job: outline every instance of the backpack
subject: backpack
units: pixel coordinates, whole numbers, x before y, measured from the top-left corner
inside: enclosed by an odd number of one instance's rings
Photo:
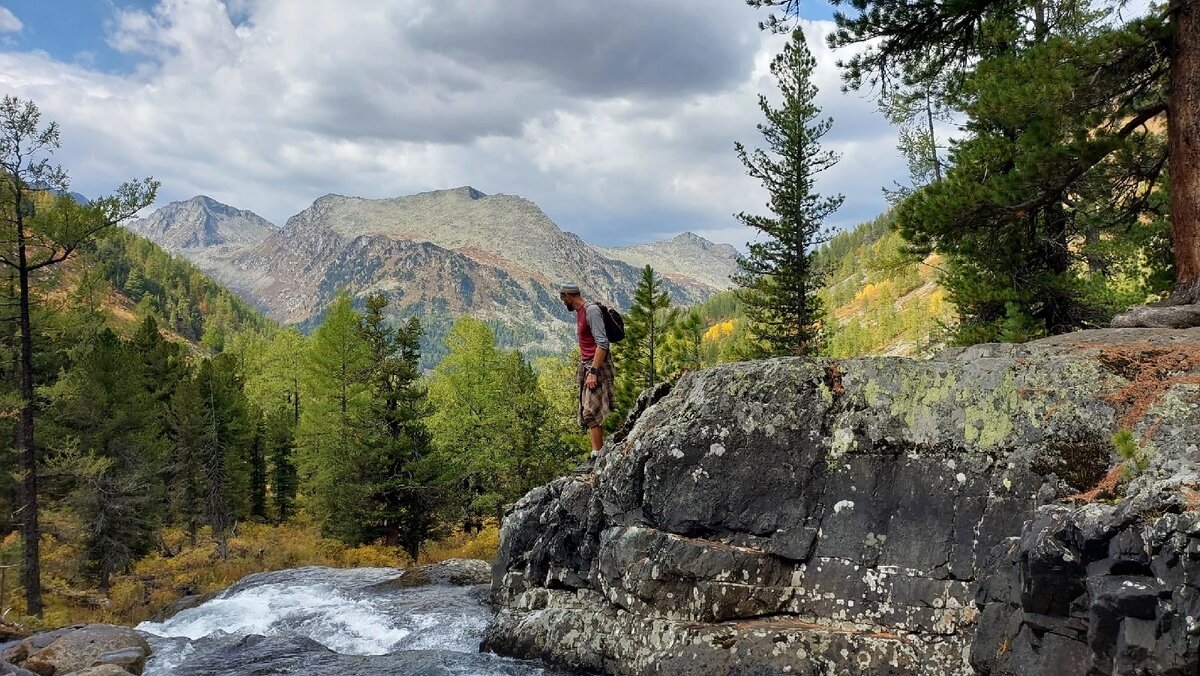
[[[612,343],[623,341],[626,336],[623,317],[616,309],[607,307],[606,305],[597,302],[596,304],[601,310],[606,334],[609,341]]]

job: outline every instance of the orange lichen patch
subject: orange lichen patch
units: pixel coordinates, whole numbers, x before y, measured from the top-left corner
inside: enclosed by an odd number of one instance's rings
[[[1186,504],[1186,511],[1193,512],[1200,512],[1200,492],[1190,487],[1185,486],[1180,489],[1184,496]]]
[[[1111,468],[1101,480],[1090,489],[1085,492],[1067,496],[1060,501],[1075,501],[1088,503],[1117,496],[1118,487],[1124,475],[1124,463],[1119,463]]]
[[[1156,404],[1171,386],[1183,384],[1200,384],[1200,344],[1191,343],[1166,346],[1147,343],[1130,343],[1119,345],[1103,345],[1085,344],[1077,346],[1082,349],[1100,349],[1099,361],[1112,372],[1126,379],[1128,383],[1123,387],[1105,396],[1105,400],[1125,411],[1119,422],[1122,427],[1131,428],[1145,417],[1149,409]]]

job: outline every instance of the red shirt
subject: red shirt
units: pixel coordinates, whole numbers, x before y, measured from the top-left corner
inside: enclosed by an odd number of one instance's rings
[[[587,319],[587,306],[585,305],[576,310],[577,318],[577,335],[582,359],[587,362],[591,362],[594,358],[597,346]]]

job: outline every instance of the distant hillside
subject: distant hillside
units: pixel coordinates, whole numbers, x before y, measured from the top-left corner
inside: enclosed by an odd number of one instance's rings
[[[325,195],[277,229],[253,214],[201,197],[169,205],[128,227],[190,260],[277,321],[306,328],[320,322],[327,304],[342,290],[359,299],[376,292],[386,295],[393,317],[420,316],[427,330],[425,349],[431,366],[441,351],[440,336],[456,316],[471,315],[491,323],[503,343],[534,353],[558,352],[572,344],[572,331],[557,295],[557,284],[567,279],[579,283],[588,296],[626,308],[630,304],[643,261],[650,262],[668,276],[667,290],[677,304],[696,303],[727,287],[737,252],[690,234],[640,248],[604,251],[561,229],[534,202],[512,195],[487,195],[469,186],[386,199]]]
[[[194,265],[169,253],[150,241],[118,228],[107,231],[100,239],[82,250],[58,279],[60,284],[76,289],[81,284],[96,286],[100,308],[115,328],[130,330],[147,315],[156,317],[161,329],[201,349],[215,352],[223,349],[226,339],[234,333],[247,330],[272,330],[276,325],[229,290],[209,278]]]
[[[826,284],[820,292],[829,320],[835,323],[828,343],[828,355],[837,358],[871,355],[923,356],[940,347],[941,327],[953,320],[952,306],[946,301],[944,291],[936,282],[937,257],[918,259],[906,252],[903,239],[890,228],[890,218],[885,215],[836,236],[818,251],[818,261],[827,271]],[[746,323],[734,292],[725,292],[696,307],[708,328],[704,336],[705,363],[740,359],[739,346],[746,338]]]
[[[941,346],[940,329],[953,319],[952,307],[946,300],[944,291],[936,282],[936,271],[940,260],[936,255],[921,259],[907,252],[903,238],[891,228],[891,218],[886,214],[849,232],[837,235],[821,249],[817,259],[829,273],[821,293],[829,318],[837,322],[828,347],[830,356],[841,358],[863,355],[922,356]]]

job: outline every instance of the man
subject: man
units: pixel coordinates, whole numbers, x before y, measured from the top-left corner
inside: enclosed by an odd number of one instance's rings
[[[566,283],[560,286],[560,298],[566,307],[575,313],[578,342],[582,360],[577,369],[577,380],[579,384],[579,422],[589,435],[593,458],[598,457],[603,445],[604,437],[602,424],[614,407],[614,376],[609,341],[604,324],[603,311],[598,304],[585,301],[578,286],[573,283]]]

